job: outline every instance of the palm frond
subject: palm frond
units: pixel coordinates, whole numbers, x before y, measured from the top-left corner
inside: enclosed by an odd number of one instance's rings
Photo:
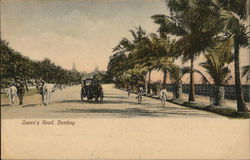
[[[244,66],[240,69],[242,69],[242,73],[241,77],[248,76],[246,77],[250,77],[250,65],[245,65],[247,66]]]
[[[182,36],[187,34],[187,31],[179,24],[171,19],[167,16],[162,14],[157,14],[159,15],[154,15],[150,17],[155,21],[153,22],[159,25],[160,25],[158,32],[161,34],[159,35],[164,35],[164,33],[172,34],[178,36]]]
[[[247,0],[218,0],[218,4],[226,10],[236,13],[240,18],[245,19],[247,18]]]

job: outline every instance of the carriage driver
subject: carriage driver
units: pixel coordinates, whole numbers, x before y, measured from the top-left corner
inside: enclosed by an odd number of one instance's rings
[[[94,75],[92,81],[92,85],[95,86],[98,84],[98,78],[97,80],[96,75]]]

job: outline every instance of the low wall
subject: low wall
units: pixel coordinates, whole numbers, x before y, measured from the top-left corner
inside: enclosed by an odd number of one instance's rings
[[[210,96],[211,93],[213,93],[214,87],[213,85],[195,84],[195,95],[206,96]],[[236,100],[235,91],[235,86],[233,85],[224,85],[225,89],[225,98],[228,99]],[[244,93],[244,99],[246,102],[250,102],[250,85],[242,85],[243,95]],[[184,84],[183,83],[182,88],[183,93],[189,93],[189,84]],[[168,91],[172,91],[173,87],[173,85],[171,84],[167,84],[166,86]]]

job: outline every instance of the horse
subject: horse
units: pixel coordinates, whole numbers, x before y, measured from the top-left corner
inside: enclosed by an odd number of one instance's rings
[[[50,102],[50,100],[52,92],[56,91],[55,90],[55,85],[53,84],[49,84],[45,83],[40,90],[41,90],[42,94],[41,92],[42,96],[42,105],[43,103],[46,107]]]
[[[160,92],[160,98],[162,106],[163,107],[165,107],[165,105],[167,97],[167,90],[166,89],[162,89]]]
[[[8,88],[7,89],[6,94],[7,92],[7,96],[9,97],[9,104],[14,104],[15,100],[15,99],[17,96],[17,89],[14,85]]]

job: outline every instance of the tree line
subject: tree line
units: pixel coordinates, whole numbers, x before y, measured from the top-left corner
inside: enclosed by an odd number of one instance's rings
[[[83,75],[83,73],[81,73],[75,70],[69,70],[65,69],[60,66],[53,63],[50,59],[46,58],[43,60],[39,61],[31,60],[31,59],[27,57],[22,55],[20,52],[16,51],[10,47],[7,41],[3,40],[0,41],[1,53],[0,61],[1,63],[0,73],[1,79],[1,87],[6,87],[13,83],[20,81],[26,84],[30,82],[34,83],[35,82],[41,80],[43,80],[48,83],[63,84],[67,85],[74,84],[79,84]]]
[[[107,70],[108,74],[112,75],[113,80],[117,87],[125,87],[129,85],[135,86],[141,83],[145,83],[146,90],[149,94],[151,85],[150,82],[152,70],[163,71],[163,80],[162,88],[166,88],[166,81],[168,73],[172,82],[175,86],[176,98],[179,98],[179,94],[183,75],[189,74],[190,78],[189,96],[188,101],[191,102],[195,101],[194,73],[200,74],[203,82],[213,85],[217,88],[218,96],[221,87],[229,82],[232,78],[232,73],[228,66],[230,63],[234,62],[234,75],[237,103],[237,110],[240,112],[247,112],[248,110],[243,98],[243,94],[241,84],[241,76],[249,76],[250,71],[248,66],[243,67],[243,74],[240,76],[240,48],[249,46],[249,38],[247,30],[248,26],[245,23],[247,19],[247,0],[190,0],[169,0],[165,2],[170,11],[170,15],[159,14],[150,16],[159,27],[156,33],[148,33],[140,26],[134,29],[129,30],[133,39],[122,38],[118,44],[113,48],[113,54],[110,58]],[[204,54],[206,61],[199,64],[206,72],[206,74],[194,68],[194,63],[200,56]],[[176,64],[177,59],[181,59],[182,63],[190,63],[189,67],[183,67]],[[148,81],[146,81],[146,76],[148,76]]]

